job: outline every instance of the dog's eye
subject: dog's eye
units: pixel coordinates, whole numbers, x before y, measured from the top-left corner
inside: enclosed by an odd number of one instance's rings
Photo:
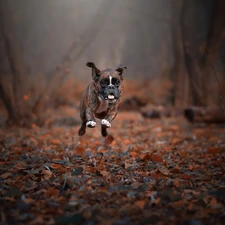
[[[104,78],[106,79],[102,79],[100,83],[102,87],[106,87],[109,83],[108,79]]]
[[[120,80],[117,78],[112,78],[112,84],[118,86],[120,85]]]

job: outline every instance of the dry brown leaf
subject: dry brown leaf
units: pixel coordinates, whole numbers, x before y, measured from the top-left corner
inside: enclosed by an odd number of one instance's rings
[[[143,183],[135,182],[130,185],[135,189],[139,188],[142,184]]]
[[[53,197],[51,196],[57,197],[59,194],[59,190],[53,187],[50,187],[46,190],[45,195],[48,197]]]
[[[176,145],[182,142],[183,141],[179,138],[173,138],[172,142],[171,143],[172,145]]]
[[[63,143],[61,141],[57,139],[54,139],[50,141],[50,144],[55,145],[61,145]]]
[[[153,154],[150,155],[151,160],[155,161],[156,162],[163,162],[163,160],[160,156]]]
[[[132,157],[136,158],[138,154],[136,153],[138,152],[133,151],[131,152],[130,153],[131,157]]]
[[[145,205],[145,201],[144,200],[140,200],[135,202],[134,201],[134,205],[141,209],[142,210],[143,210]]]
[[[158,169],[163,175],[168,176],[170,175],[170,170],[169,170],[165,167],[160,168]]]
[[[207,152],[212,154],[216,154],[220,152],[220,148],[216,147],[209,147],[207,150]]]
[[[44,179],[47,180],[52,176],[52,172],[49,170],[43,170]]]
[[[13,174],[11,173],[5,173],[1,175],[0,176],[1,178],[6,179],[12,177]]]
[[[184,208],[186,203],[186,200],[184,199],[177,201],[171,203],[171,206],[175,208]]]

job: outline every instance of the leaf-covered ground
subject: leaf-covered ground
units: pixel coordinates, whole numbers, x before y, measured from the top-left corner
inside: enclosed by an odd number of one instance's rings
[[[0,168],[0,186],[1,224],[83,224],[87,225],[104,224],[124,225],[147,224],[182,224],[186,225],[225,224],[225,129],[224,125],[189,124],[183,117],[175,117],[152,120],[143,118],[139,113],[131,112],[120,112],[109,131],[114,137],[113,141],[111,137],[105,140],[100,136],[100,127],[89,129],[86,135],[79,139],[77,135],[78,126],[48,126],[48,128],[40,128],[35,125],[31,129],[17,128],[0,130],[1,143]]]

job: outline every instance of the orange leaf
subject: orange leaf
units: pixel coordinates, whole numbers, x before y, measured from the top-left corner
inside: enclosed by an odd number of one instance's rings
[[[133,151],[131,152],[130,153],[131,157],[137,157],[137,153]]]
[[[79,145],[76,147],[76,153],[80,155],[83,155],[85,152],[85,148],[83,146]]]
[[[141,200],[137,201],[133,204],[135,205],[141,209],[142,210],[143,210],[145,205],[145,201],[144,200]]]
[[[62,167],[62,166],[58,164],[52,163],[50,166],[50,168],[55,169]]]
[[[172,149],[172,148],[168,146],[163,148],[165,149],[163,150],[167,151],[171,151]]]
[[[207,150],[207,152],[212,154],[216,154],[220,152],[220,148],[216,147],[209,147]]]
[[[50,144],[55,145],[60,145],[61,143],[61,141],[57,139],[54,139],[50,141]]]
[[[182,199],[183,200],[176,201],[170,204],[175,208],[183,208],[185,205],[186,201]]]
[[[171,144],[175,145],[180,143],[181,141],[182,140],[178,138],[174,138],[171,143]]]
[[[144,153],[140,155],[139,154],[139,158],[144,161],[147,160],[151,159],[150,158],[150,155],[147,153],[148,154]]]
[[[161,173],[157,173],[153,172],[155,173],[151,173],[149,176],[154,179],[156,179],[160,178],[165,177],[165,175]]]
[[[182,179],[187,179],[188,180],[192,178],[190,175],[186,174],[179,174],[178,177]]]
[[[44,178],[46,180],[47,180],[52,176],[52,172],[48,170],[43,170]]]
[[[105,143],[109,145],[110,144],[114,141],[114,137],[112,135],[108,135],[105,140]]]
[[[124,142],[124,144],[130,144],[131,143],[130,140],[126,139],[122,142]]]
[[[154,154],[152,154],[151,157],[152,160],[156,162],[163,162],[163,159],[161,157]]]
[[[49,197],[54,196],[58,196],[59,194],[59,190],[53,187],[49,187],[47,191],[46,190],[45,195]]]

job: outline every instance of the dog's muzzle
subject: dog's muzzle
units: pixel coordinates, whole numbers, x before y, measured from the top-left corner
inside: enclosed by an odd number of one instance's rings
[[[110,85],[106,87],[103,91],[99,93],[102,99],[111,101],[113,102],[119,99],[120,95],[120,93],[118,89],[118,88],[113,85],[112,86]]]

